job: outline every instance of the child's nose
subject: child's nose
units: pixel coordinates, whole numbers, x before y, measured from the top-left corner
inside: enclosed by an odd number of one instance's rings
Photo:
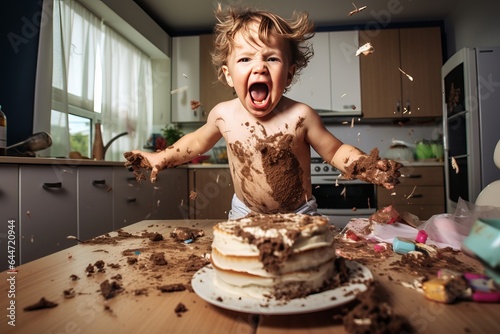
[[[267,73],[268,71],[267,65],[266,65],[265,61],[260,60],[262,61],[256,61],[254,68],[253,67],[253,72],[256,74]]]

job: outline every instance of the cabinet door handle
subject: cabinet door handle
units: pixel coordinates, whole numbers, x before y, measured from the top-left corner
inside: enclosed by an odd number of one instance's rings
[[[134,197],[130,198],[127,198],[127,203],[132,203],[136,202],[136,198],[132,198]]]
[[[107,182],[103,179],[101,180],[94,180],[92,181],[92,185],[105,185],[106,183]]]
[[[58,189],[62,187],[62,182],[57,182],[53,183],[44,183],[42,187],[47,190],[56,189]]]
[[[397,101],[396,104],[396,113],[400,113],[401,112],[401,108],[400,101]]]
[[[405,113],[411,114],[410,104],[410,100],[408,99],[406,103],[406,108]]]
[[[413,179],[420,178],[423,176],[420,174],[413,174],[407,175],[401,174],[400,177],[403,178],[409,178]]]

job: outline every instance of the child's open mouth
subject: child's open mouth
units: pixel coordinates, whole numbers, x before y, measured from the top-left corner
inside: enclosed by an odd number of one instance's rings
[[[256,83],[251,85],[249,90],[253,103],[257,106],[263,106],[266,104],[269,91],[269,89],[267,85],[263,83]]]

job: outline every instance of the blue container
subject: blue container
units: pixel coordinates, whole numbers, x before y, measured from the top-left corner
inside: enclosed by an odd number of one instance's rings
[[[401,254],[406,254],[410,252],[411,251],[415,251],[416,247],[414,242],[403,238],[399,238],[395,237],[393,240],[393,248],[394,252]]]
[[[493,278],[498,283],[500,283],[500,219],[477,219],[474,223],[468,236],[464,240],[464,246],[477,256],[483,263],[487,275]]]

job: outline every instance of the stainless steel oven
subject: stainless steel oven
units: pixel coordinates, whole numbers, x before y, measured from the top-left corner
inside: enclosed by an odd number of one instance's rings
[[[318,212],[326,216],[330,219],[330,223],[341,229],[348,223],[351,218],[367,218],[376,211],[376,187],[372,184],[357,180],[347,180],[339,178],[340,172],[335,168],[323,162],[322,158],[311,158],[311,174],[312,190],[318,205]]]

